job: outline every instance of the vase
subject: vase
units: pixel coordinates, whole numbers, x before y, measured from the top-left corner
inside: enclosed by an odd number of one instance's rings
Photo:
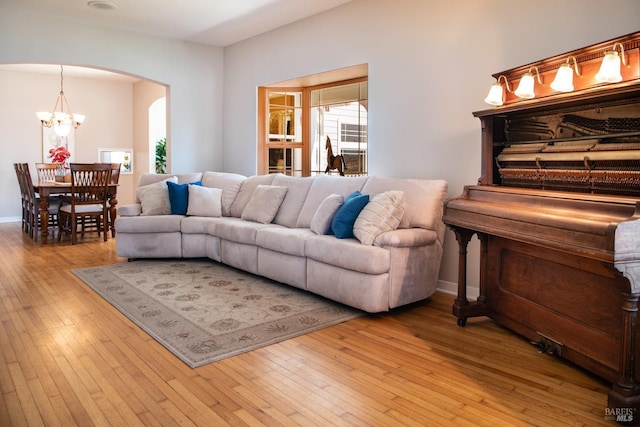
[[[63,164],[58,164],[58,167],[55,174],[55,181],[58,182],[65,182],[65,180],[67,173],[66,169]]]

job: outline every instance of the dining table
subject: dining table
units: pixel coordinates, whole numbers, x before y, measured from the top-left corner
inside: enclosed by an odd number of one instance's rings
[[[33,183],[35,192],[39,195],[39,216],[41,228],[41,240],[42,244],[47,244],[49,231],[48,229],[49,221],[49,212],[50,196],[55,195],[62,195],[71,193],[71,183],[51,180],[38,180]],[[117,208],[117,190],[118,184],[111,184],[108,186],[109,192],[109,227],[112,237],[115,237],[114,219],[116,218]]]

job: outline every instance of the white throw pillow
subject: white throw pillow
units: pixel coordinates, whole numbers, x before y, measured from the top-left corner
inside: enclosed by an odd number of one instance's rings
[[[332,220],[338,208],[342,205],[344,200],[343,196],[336,194],[329,194],[321,203],[311,219],[310,229],[315,233],[319,235],[327,234],[331,228]]]
[[[264,175],[254,175],[243,180],[239,190],[230,208],[230,216],[235,217],[241,217],[243,211],[252,196],[253,192],[258,185],[271,185],[276,174],[268,174]]]
[[[405,196],[403,191],[386,191],[372,197],[368,204],[362,210],[355,221],[353,231],[354,235],[362,244],[369,245],[373,244],[376,237],[383,232],[395,230],[399,225],[405,210]]]
[[[287,192],[287,187],[267,185],[258,185],[253,192],[248,202],[242,212],[241,219],[251,221],[267,224],[271,222],[277,213],[280,206]]]
[[[222,196],[223,190],[219,188],[206,187],[195,185],[189,185],[188,188],[189,193],[187,215],[193,216],[214,217],[220,217],[222,214]]]
[[[140,200],[142,216],[153,215],[167,215],[171,213],[171,208],[167,183],[168,180],[175,183],[179,182],[176,176],[151,184],[142,186],[137,189],[136,192],[137,199]]]

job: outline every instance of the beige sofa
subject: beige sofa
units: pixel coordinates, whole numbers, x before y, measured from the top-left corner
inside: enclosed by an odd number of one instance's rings
[[[440,180],[398,179],[373,176],[357,177],[344,177],[325,175],[299,178],[276,174],[247,177],[231,173],[206,172],[202,173],[167,175],[146,174],[140,178],[138,195],[170,176],[180,184],[198,182],[219,196],[220,211],[209,216],[197,215],[145,215],[143,203],[120,206],[115,224],[117,254],[128,259],[151,258],[207,258],[302,289],[371,313],[380,312],[428,298],[436,289],[443,249],[444,227],[442,220],[443,205],[447,192],[447,182]],[[376,236],[372,244],[364,244],[355,237],[345,238],[316,233],[320,214],[326,215],[326,200],[339,195],[345,198],[356,190],[370,197],[370,204],[386,195],[402,192],[404,212],[396,229],[385,231]],[[285,194],[273,219],[265,223],[248,218],[249,205],[255,208],[256,203],[272,204],[274,197],[258,201],[256,194],[266,190],[284,188]],[[189,209],[201,202],[189,196]]]

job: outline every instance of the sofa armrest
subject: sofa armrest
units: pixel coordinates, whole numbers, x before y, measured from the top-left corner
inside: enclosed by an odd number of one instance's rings
[[[135,204],[131,204],[119,206],[117,208],[117,212],[119,216],[140,216],[141,212],[142,212],[141,205],[142,204],[137,203]]]
[[[377,236],[374,242],[374,246],[385,247],[406,247],[425,246],[434,244],[437,240],[437,235],[436,231],[419,228],[409,228],[407,229],[397,229],[392,231],[384,232]]]

